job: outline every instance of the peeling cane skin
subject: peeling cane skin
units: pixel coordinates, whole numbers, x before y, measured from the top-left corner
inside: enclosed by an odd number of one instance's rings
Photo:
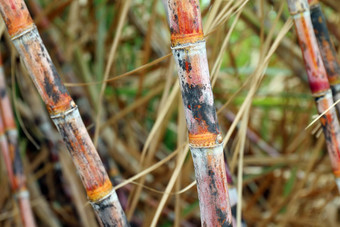
[[[333,104],[333,97],[328,81],[325,67],[321,59],[321,55],[319,49],[314,33],[307,0],[288,0],[288,4],[290,12],[293,16],[298,37],[305,63],[305,67],[307,72],[311,90],[316,102],[319,114],[323,113],[326,110]],[[340,173],[340,128],[335,109],[331,108],[320,120],[323,127],[323,131],[326,139],[327,148],[336,180],[337,184],[338,184]],[[294,10],[300,6],[298,13]],[[304,11],[300,11],[302,7]]]
[[[0,0],[0,8],[1,14],[5,21],[11,38],[27,69],[40,95],[45,103],[51,117],[62,136],[66,144],[86,190],[89,199],[92,204],[106,205],[99,209],[96,206],[95,210],[103,226],[128,226],[125,215],[121,208],[119,201],[110,199],[113,192],[113,188],[105,169],[82,121],[78,111],[77,107],[63,84],[32,20],[25,4],[23,0]],[[116,204],[109,204],[112,202]]]
[[[223,152],[222,138],[218,124],[213,95],[210,81],[209,70],[203,33],[200,9],[198,0],[163,0],[167,12],[171,35],[172,52],[176,62],[181,90],[189,137],[190,148],[195,168],[195,173],[199,198],[201,221],[203,227],[212,226],[231,226],[232,219],[231,215],[225,166]]]
[[[334,102],[340,98],[340,67],[339,62],[337,58],[336,52],[330,38],[325,18],[322,12],[321,7],[317,0],[310,4],[311,17],[315,35],[316,36],[319,47],[325,67],[333,95]],[[340,104],[337,104],[338,113],[340,113]]]

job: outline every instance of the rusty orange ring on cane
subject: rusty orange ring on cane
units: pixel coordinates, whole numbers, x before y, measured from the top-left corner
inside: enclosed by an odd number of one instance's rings
[[[190,134],[189,132],[189,142],[191,146],[196,147],[207,147],[214,146],[220,142],[222,142],[223,141],[218,141],[217,143],[217,138],[219,135],[220,134],[216,134],[207,132],[208,133],[200,134]]]
[[[336,178],[340,178],[340,169],[338,170],[333,170],[333,174],[334,174]]]
[[[9,35],[12,37],[17,35],[25,31],[30,27],[33,26],[33,21],[28,11],[26,5],[22,2],[24,1],[14,0],[7,0],[6,2],[2,1],[2,5],[3,9],[2,9],[5,13],[3,14],[4,20],[7,26]]]
[[[93,189],[86,189],[88,198],[92,201],[97,201],[101,199],[110,193],[113,189],[113,188],[112,184],[110,180],[106,180],[103,185],[97,187]]]
[[[171,37],[171,43],[172,47],[174,47],[178,45],[190,43],[194,43],[202,41],[204,38],[203,33],[195,33],[191,34],[172,34]]]

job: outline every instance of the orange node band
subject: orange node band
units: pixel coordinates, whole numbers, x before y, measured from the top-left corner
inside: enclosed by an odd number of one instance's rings
[[[311,6],[319,3],[319,1],[317,0],[308,0],[309,5]]]
[[[8,31],[9,34],[11,38],[12,38],[28,30],[32,27],[34,26],[34,24],[32,20],[31,23],[25,22],[24,21],[21,25],[19,22],[21,21],[18,22],[10,25],[7,25]]]
[[[75,104],[72,99],[68,94],[64,94],[66,95],[62,95],[62,101],[59,102],[58,105],[54,105],[54,103],[48,103],[47,106],[48,111],[51,115],[55,115],[65,113],[65,111],[72,109],[75,105]]]
[[[181,44],[194,43],[201,41],[204,39],[203,33],[193,33],[195,34],[178,35],[180,34],[172,35],[171,36],[171,43],[173,47],[174,47]]]
[[[189,141],[190,145],[191,145],[195,147],[208,147],[213,146],[217,144],[216,140],[218,135],[216,134],[211,133],[207,132],[208,133],[200,134],[190,134],[189,132]]]
[[[337,170],[333,171],[334,174],[336,178],[340,178],[340,170]]]
[[[0,9],[2,11],[1,13],[5,22],[10,36],[12,37],[17,35],[23,32],[33,25],[33,21],[25,4],[24,1],[18,0],[1,0],[1,4]]]
[[[4,18],[6,23],[7,29],[8,27],[8,32],[11,37],[14,37],[34,26],[34,23],[31,17],[28,12],[20,12],[16,14],[12,15],[9,14],[8,16],[12,16],[10,17]]]
[[[113,188],[112,184],[110,180],[106,180],[103,185],[100,186],[96,188],[89,190],[90,189],[86,189],[88,197],[91,201],[97,201],[101,199],[110,193],[113,189]]]

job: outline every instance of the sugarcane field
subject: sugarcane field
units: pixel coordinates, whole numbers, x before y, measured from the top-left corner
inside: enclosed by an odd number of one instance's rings
[[[0,0],[0,145],[0,227],[201,227],[340,227],[340,3],[335,0],[59,0]]]

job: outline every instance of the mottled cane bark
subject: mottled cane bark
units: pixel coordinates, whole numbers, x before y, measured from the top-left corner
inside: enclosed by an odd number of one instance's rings
[[[79,83],[79,81],[73,70],[72,66],[68,62],[63,53],[60,46],[58,44],[55,36],[53,36],[48,28],[50,28],[50,22],[48,17],[44,13],[38,1],[36,0],[32,0],[28,2],[28,6],[31,11],[32,15],[40,18],[39,22],[37,25],[40,31],[42,39],[53,51],[54,56],[61,67],[63,73],[63,77],[67,81],[71,83]],[[74,87],[70,90],[70,94],[79,107],[79,111],[82,117],[84,123],[87,128],[93,121],[90,102],[87,98],[87,92],[83,86],[77,86],[79,87]],[[104,137],[99,139],[98,151],[102,159],[104,165],[110,174],[112,168],[114,168],[111,164],[113,161],[109,157],[108,149],[104,144],[108,144]],[[110,136],[110,140],[112,139]]]
[[[0,0],[0,12],[6,24],[9,34],[29,73],[40,95],[45,103],[51,117],[57,127],[65,142],[75,164],[90,201],[103,226],[128,226],[124,213],[118,200],[111,198],[116,198],[116,193],[110,181],[107,173],[91,140],[80,116],[78,109],[62,82],[34,24],[25,4],[23,0]]]
[[[52,35],[49,29],[51,24],[48,17],[44,13],[39,4],[38,0],[29,0],[28,3],[33,17],[39,17],[39,23],[37,26],[41,34],[42,38],[46,45],[52,49],[57,62],[58,62],[61,67],[63,74],[63,78],[65,78],[68,82],[73,83],[80,83],[74,72],[72,67],[67,60],[64,55],[62,51],[60,46],[57,42],[56,37]],[[69,91],[74,100],[79,104],[80,102],[82,103],[81,107],[79,111],[83,117],[83,120],[87,118],[89,122],[92,119],[90,110],[91,106],[86,96],[86,92],[84,87],[80,86],[78,87],[74,87]],[[86,119],[84,123],[86,124]]]
[[[164,0],[163,2],[166,8],[171,34],[171,44],[178,71],[189,137],[189,141],[195,169],[199,199],[202,226],[230,226],[232,220],[229,199],[225,166],[224,162],[222,138],[218,124],[211,85],[204,38],[203,33],[200,9],[198,0]]]
[[[72,68],[57,42],[56,37],[51,34],[49,29],[51,24],[49,19],[44,13],[42,9],[38,0],[31,0],[28,2],[28,6],[33,16],[37,16],[40,20],[37,26],[41,33],[42,39],[53,51],[55,57],[61,67],[64,77],[68,82],[73,83],[80,83]],[[79,106],[79,111],[83,119],[84,123],[86,127],[92,123],[94,119],[91,110],[92,109],[89,101],[87,98],[87,93],[84,86],[80,86],[74,87],[69,91],[71,95],[75,101]],[[115,177],[113,177],[111,173],[115,173],[118,169],[114,161],[110,156],[108,150],[113,148],[108,146],[113,143],[109,143],[114,139],[109,135],[99,139],[98,150],[99,153],[102,158],[103,163],[108,173],[113,184],[120,182],[121,181],[115,181]],[[125,189],[116,190],[118,197],[123,208],[128,207],[122,202],[127,200],[127,194],[122,192],[127,190]],[[88,94],[91,94],[90,90]],[[128,155],[126,158],[129,159]]]
[[[336,101],[340,98],[340,67],[336,52],[333,44],[330,37],[325,18],[322,12],[320,4],[317,0],[309,0],[311,15],[312,22],[314,31],[316,37],[327,74],[330,85],[333,95],[333,100]],[[338,113],[340,113],[340,103],[338,103],[337,106]]]
[[[316,38],[314,34],[310,15],[309,6],[307,0],[288,0],[289,10],[294,19],[295,26],[297,33],[304,60],[310,86],[312,93],[315,98],[318,111],[320,114],[330,107],[333,103],[333,98],[331,92],[329,83],[327,78],[327,74],[322,60]],[[340,186],[339,182],[340,176],[340,129],[338,120],[336,116],[336,111],[333,107],[327,114],[322,117],[321,122],[323,127],[323,131],[326,139],[328,153],[332,164],[333,172],[336,178],[336,182],[340,191]]]
[[[27,189],[26,178],[24,174],[23,163],[20,154],[18,143],[18,133],[14,118],[13,112],[8,94],[6,90],[6,86],[3,68],[1,58],[0,59],[0,137],[1,149],[5,163],[12,191],[17,200],[23,225],[29,227],[36,226],[31,206],[30,204],[29,193]]]
[[[48,115],[42,103],[38,93],[36,92],[35,88],[30,80],[30,78],[21,71],[24,70],[22,66],[22,70],[17,71],[20,78],[22,78],[19,82],[20,90],[22,94],[24,94],[23,98],[25,102],[29,106],[31,111],[30,115],[32,118],[32,122],[40,131],[43,136],[43,138],[47,140],[49,144],[49,148],[52,162],[56,164],[55,167],[58,168],[61,166],[57,163],[59,162],[58,149],[60,138],[48,117]]]

